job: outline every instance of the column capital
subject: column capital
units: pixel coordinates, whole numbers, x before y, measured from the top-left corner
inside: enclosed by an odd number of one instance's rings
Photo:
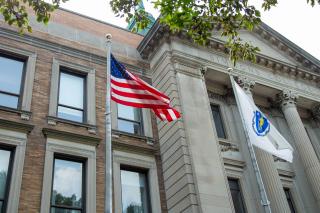
[[[244,76],[238,76],[236,79],[237,83],[247,92],[251,92],[251,91],[253,88],[255,84],[255,81],[248,78]]]
[[[320,104],[315,105],[312,109],[312,113],[315,118],[319,121],[320,121]]]
[[[298,95],[296,92],[289,90],[283,90],[282,92],[277,95],[278,103],[279,101],[280,106],[284,107],[285,106],[295,106],[296,104],[296,102],[299,96]]]

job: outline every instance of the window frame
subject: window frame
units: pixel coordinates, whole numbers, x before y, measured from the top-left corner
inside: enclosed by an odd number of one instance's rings
[[[117,150],[113,150],[113,169],[114,191],[114,195],[115,201],[114,206],[115,212],[122,212],[121,182],[120,180],[121,172],[120,168],[126,168],[124,167],[143,169],[141,170],[147,171],[147,179],[149,187],[149,208],[152,213],[161,213],[162,211],[160,200],[160,194],[158,180],[158,175],[156,162],[154,156],[128,152]]]
[[[148,169],[135,166],[133,166],[125,164],[120,164],[120,174],[122,170],[127,171],[134,172],[142,174],[144,174],[146,178],[146,183],[145,181],[146,186],[146,190],[147,194],[146,193],[147,199],[147,208],[148,212],[152,212],[151,205],[151,199],[149,178]],[[121,190],[121,203],[122,204],[122,184],[121,175],[120,176]],[[123,206],[124,205],[121,205],[122,208],[121,207],[121,212],[123,212]]]
[[[10,189],[13,170],[14,161],[15,157],[15,147],[4,144],[0,144],[0,150],[3,150],[10,151],[10,155],[8,167],[8,174],[6,182],[6,187],[4,195],[4,199],[2,201],[2,209],[0,209],[1,211],[5,212],[7,211],[7,207],[8,203]]]
[[[291,202],[292,207],[294,212],[292,213],[297,213],[297,209],[293,196],[291,192],[291,189],[289,187],[285,187],[284,185],[283,189],[286,197],[287,203],[288,201],[288,206],[290,207],[288,200],[287,193],[285,192],[288,192],[289,198]],[[291,208],[290,209],[291,211]]]
[[[145,134],[144,131],[143,113],[143,109],[141,108],[131,107],[134,108],[134,109],[139,111],[139,121],[132,120],[125,118],[120,117],[119,114],[119,109],[118,105],[120,104],[117,104],[117,122],[118,130],[122,132],[129,133],[127,134],[132,134],[142,136]],[[129,132],[124,131],[120,129],[119,128],[119,120],[122,120],[128,122],[137,124],[138,122],[139,126],[139,133],[137,134]],[[124,105],[126,107],[130,107],[132,106],[128,106]]]
[[[51,188],[50,201],[49,211],[50,213],[52,208],[64,209],[80,211],[82,213],[86,213],[86,186],[87,180],[86,176],[87,168],[87,159],[81,157],[69,155],[68,154],[54,153],[53,159],[52,174]],[[82,164],[82,191],[81,195],[82,201],[82,208],[76,208],[65,206],[57,205],[53,205],[52,202],[53,187],[54,181],[54,177],[55,161],[56,159],[63,160],[80,163]]]
[[[59,106],[80,111],[82,111],[82,121],[78,123],[86,123],[87,119],[87,92],[86,94],[87,88],[87,77],[85,74],[77,72],[77,71],[61,66],[59,72],[58,92],[57,98],[56,115],[58,118],[66,121],[75,122],[77,123],[77,121],[75,121],[59,117],[58,116],[58,110]],[[64,73],[70,75],[83,78],[84,85],[83,86],[83,109],[73,107],[61,104],[59,104],[60,94],[60,90],[61,74]]]
[[[218,135],[218,132],[216,131],[216,134],[219,140],[228,140],[229,136],[228,137],[228,132],[226,126],[224,118],[225,117],[222,109],[221,108],[221,104],[216,103],[212,102],[210,102],[210,109],[211,113],[210,111],[212,118],[212,120],[215,126],[216,126],[212,111],[212,106],[214,106],[218,107],[218,110],[220,115],[222,128],[225,136],[224,138],[220,138]],[[216,128],[214,129],[216,130]]]
[[[0,52],[0,57],[1,57],[13,60],[18,61],[23,63],[23,66],[21,76],[20,87],[19,94],[15,94],[10,92],[2,91],[0,89],[0,94],[4,94],[6,95],[18,97],[18,99],[17,108],[14,108],[0,105],[4,108],[20,110],[22,106],[23,97],[23,93],[25,84],[26,72],[26,68],[27,58],[11,53]]]
[[[230,194],[232,201],[234,209],[235,210],[236,210],[234,204],[234,202],[232,198],[231,188],[229,182],[229,180],[234,181],[236,181],[239,188],[239,191],[243,207],[243,213],[247,213],[246,203],[244,197],[242,184],[241,186],[241,180],[238,178],[228,176],[227,179],[228,185],[230,192]]]
[[[96,72],[94,68],[87,67],[82,65],[64,61],[53,58],[52,66],[51,79],[50,91],[49,104],[49,110],[47,118],[48,124],[55,126],[58,122],[71,124],[79,126],[86,127],[89,133],[95,134],[97,133],[96,118],[96,78],[95,74]],[[83,122],[78,122],[57,117],[57,111],[59,91],[60,73],[61,69],[69,71],[76,74],[82,75],[85,77],[86,85],[85,89],[84,94],[86,101],[84,106],[84,110],[85,114]]]
[[[90,140],[85,142],[83,141],[78,141],[79,139],[76,135],[71,137],[66,137],[66,140],[60,138],[56,138],[56,133],[47,133],[46,136],[47,136],[45,157],[44,170],[43,185],[42,190],[40,212],[43,213],[50,213],[51,202],[51,198],[53,179],[53,162],[55,155],[63,156],[65,157],[72,156],[72,160],[78,159],[83,160],[84,158],[86,162],[83,172],[86,176],[85,180],[85,184],[83,186],[85,194],[83,198],[85,200],[84,207],[84,212],[96,212],[96,152],[97,152],[95,144],[91,144]]]

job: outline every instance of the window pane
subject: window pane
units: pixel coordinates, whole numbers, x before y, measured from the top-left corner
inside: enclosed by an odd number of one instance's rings
[[[18,106],[18,97],[14,96],[1,93],[0,94],[0,105],[3,106],[13,108],[17,108]]]
[[[246,212],[244,206],[243,200],[240,188],[239,181],[235,179],[228,179],[228,181],[232,198],[235,210],[236,213],[244,213]]]
[[[141,134],[140,131],[140,125],[137,123],[132,122],[119,119],[118,120],[118,130],[134,134]]]
[[[148,198],[147,185],[146,174],[142,173],[135,172],[123,170],[121,170],[121,174],[122,196],[122,212],[125,213],[148,213]]]
[[[0,90],[3,91],[9,92],[11,93],[20,94],[20,89],[22,76],[24,63],[23,62],[8,58],[1,56],[0,57]]]
[[[296,212],[295,209],[293,198],[292,199],[291,193],[289,188],[284,188],[285,193],[287,200],[291,213],[295,213]]]
[[[59,106],[58,109],[58,117],[61,118],[73,121],[79,122],[83,122],[83,111],[71,109],[66,107]]]
[[[58,208],[51,208],[51,213],[81,213],[81,211],[80,210],[76,210],[64,209],[60,208],[62,209]]]
[[[60,205],[72,207],[82,207],[82,198],[83,170],[83,163],[77,162],[58,159],[55,159],[54,170],[53,186],[52,195],[52,205]]]
[[[7,186],[7,181],[9,166],[11,151],[4,150],[0,150],[0,199],[4,199],[5,197],[6,190]]]
[[[83,109],[84,95],[84,78],[82,77],[61,72],[60,78],[59,97],[59,104],[70,106],[77,108]]]
[[[212,112],[215,125],[218,137],[219,138],[226,138],[225,131],[224,129],[222,120],[220,111],[219,106],[213,105],[211,105]]]
[[[128,106],[122,105],[123,104],[118,104],[118,117],[123,118],[130,120],[136,121],[140,121],[140,109]]]
[[[3,202],[1,200],[0,203],[0,213],[2,213]]]

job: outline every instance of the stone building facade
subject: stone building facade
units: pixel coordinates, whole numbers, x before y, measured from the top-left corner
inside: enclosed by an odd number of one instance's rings
[[[119,61],[125,64],[127,68],[170,96],[173,106],[182,113],[182,118],[172,123],[161,122],[147,109],[134,109],[112,103],[112,123],[114,199],[114,212],[190,212],[194,213],[229,212],[263,212],[258,189],[247,147],[243,128],[233,94],[227,69],[229,64],[222,39],[214,35],[207,46],[201,47],[194,44],[183,34],[173,34],[156,22],[145,37],[114,26],[66,10],[56,10],[48,26],[39,25],[32,17],[33,33],[21,35],[13,28],[0,21],[0,190],[0,212],[12,213],[83,212],[104,212],[104,137],[106,66],[105,33],[113,34],[112,52]],[[280,213],[286,212],[317,213],[320,207],[320,62],[297,46],[264,24],[252,32],[241,31],[241,37],[260,47],[261,51],[258,56],[256,64],[240,61],[234,69],[238,82],[294,148],[294,160],[292,165],[256,148],[257,159],[273,212]]]

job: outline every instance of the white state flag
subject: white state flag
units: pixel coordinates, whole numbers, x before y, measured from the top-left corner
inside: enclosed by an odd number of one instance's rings
[[[234,82],[233,77],[231,77],[232,84],[234,85],[235,94],[238,98],[238,106],[243,116],[244,124],[243,124],[247,130],[249,138],[252,144],[278,157],[287,161],[292,162],[293,154],[292,155],[293,150],[292,146],[285,139],[263,114],[238,84]]]

